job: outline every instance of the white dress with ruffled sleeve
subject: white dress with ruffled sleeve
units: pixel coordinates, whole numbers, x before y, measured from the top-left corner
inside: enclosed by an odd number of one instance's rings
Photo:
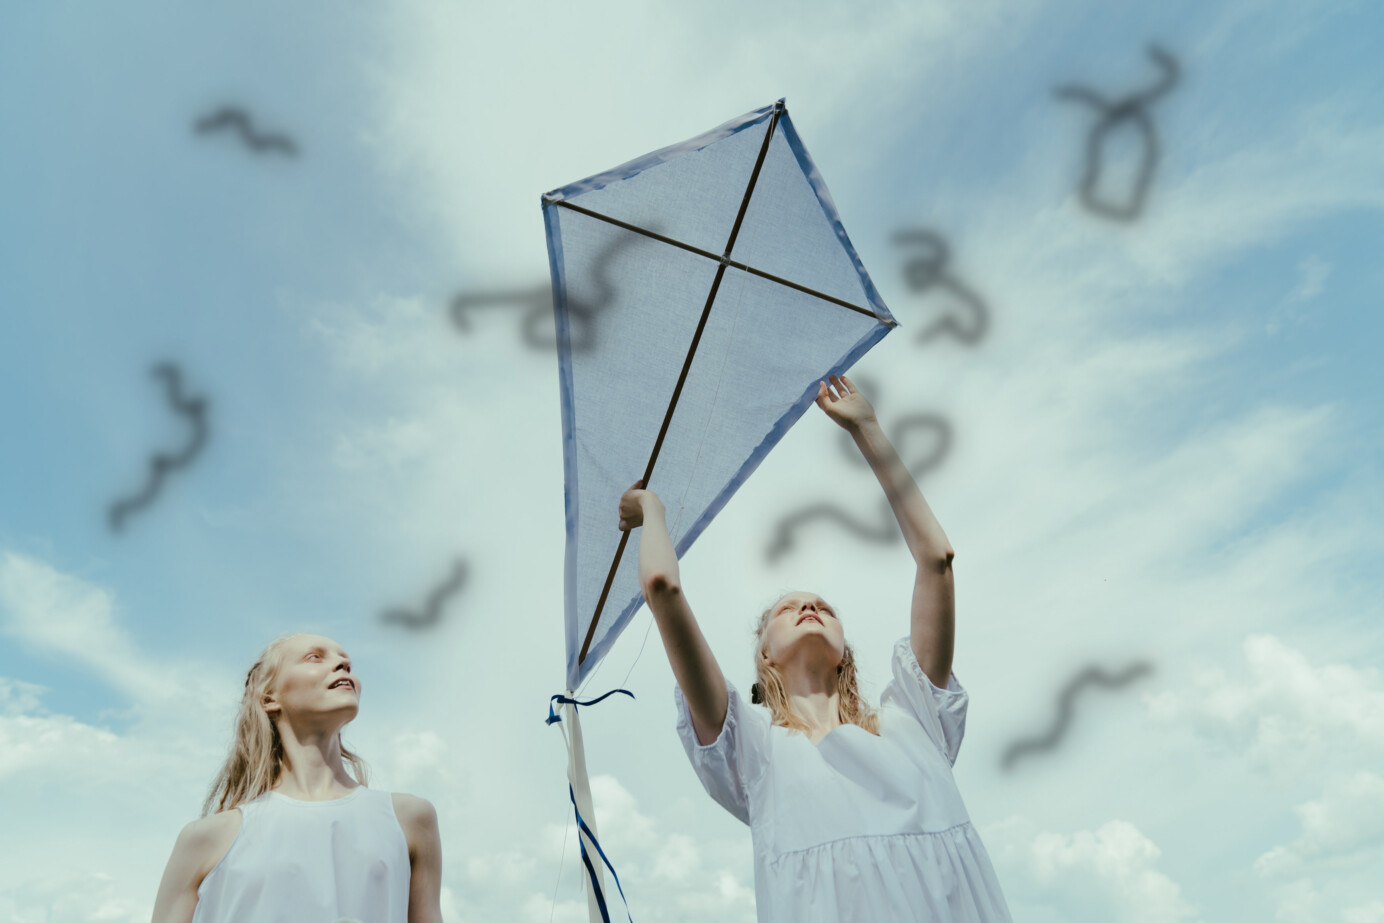
[[[892,663],[893,677],[881,696],[879,737],[855,725],[838,726],[814,746],[803,733],[772,725],[767,708],[747,704],[730,683],[727,719],[716,742],[699,745],[681,689],[675,689],[679,733],[695,771],[711,797],[751,828],[755,862],[755,886],[758,921],[769,923],[931,921],[935,923],[1008,923],[1011,919],[990,859],[965,809],[951,771],[964,733],[968,695],[952,673],[946,689],[937,688],[923,672],[906,638],[896,643]]]

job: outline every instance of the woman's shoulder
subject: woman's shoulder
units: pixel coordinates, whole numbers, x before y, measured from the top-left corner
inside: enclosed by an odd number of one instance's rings
[[[242,823],[242,814],[238,808],[232,808],[196,819],[186,824],[180,836],[193,845],[207,841],[215,841],[228,835],[233,838]]]
[[[391,794],[396,816],[403,831],[411,853],[417,852],[419,846],[434,842],[438,836],[438,820],[436,811],[430,800],[410,794],[397,792]]]
[[[185,825],[179,835],[175,851],[181,851],[192,860],[200,873],[199,880],[209,872],[229,850],[240,829],[243,817],[239,809],[233,808],[193,820]]]
[[[429,825],[436,826],[437,822],[437,816],[435,808],[429,800],[415,795],[395,791],[391,796],[396,814],[401,824],[406,830],[412,827],[425,827]]]

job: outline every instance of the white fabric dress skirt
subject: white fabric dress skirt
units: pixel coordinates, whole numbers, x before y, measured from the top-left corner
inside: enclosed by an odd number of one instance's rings
[[[681,689],[675,689],[679,734],[697,775],[712,798],[752,829],[757,912],[760,923],[931,921],[935,923],[1008,923],[1011,918],[989,857],[964,807],[951,771],[964,733],[968,696],[952,673],[946,689],[936,688],[920,667],[907,638],[896,643],[892,663],[893,677],[881,696],[879,737],[855,725],[838,726],[814,746],[802,733],[772,725],[768,708],[747,704],[730,683],[727,719],[718,739],[708,746],[699,745]]]

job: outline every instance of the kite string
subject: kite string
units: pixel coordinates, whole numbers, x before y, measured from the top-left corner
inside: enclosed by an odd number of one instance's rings
[[[624,678],[620,684],[621,688],[627,687],[629,678],[642,655],[644,650],[653,625],[653,619],[651,614],[638,652]]]
[[[564,838],[561,856],[558,867],[558,873],[555,884],[550,912],[550,919],[549,923],[552,923],[555,913],[557,895],[561,880],[562,874],[564,870],[563,865],[565,861],[565,849],[570,831],[571,823],[570,817],[566,823],[564,829]]]

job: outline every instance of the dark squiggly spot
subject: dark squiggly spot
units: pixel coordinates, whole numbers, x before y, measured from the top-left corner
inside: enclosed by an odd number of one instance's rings
[[[556,335],[553,329],[553,302],[550,284],[543,284],[532,287],[463,293],[452,298],[450,312],[454,326],[467,335],[473,331],[471,313],[482,307],[514,307],[526,309],[521,328],[524,342],[535,350],[551,352],[556,349]],[[613,238],[596,258],[593,264],[598,292],[588,301],[580,301],[570,296],[567,303],[569,322],[568,330],[572,351],[584,354],[596,346],[596,322],[602,309],[614,302],[617,292],[609,276],[610,267],[621,249],[637,241],[637,234]]]
[[[936,232],[926,229],[915,229],[896,232],[893,238],[896,244],[917,249],[905,266],[904,273],[911,290],[920,294],[935,292],[939,295],[939,307],[943,308],[941,317],[924,327],[916,337],[916,342],[922,343],[946,333],[965,343],[974,344],[984,337],[989,325],[989,311],[984,301],[968,286],[955,277],[949,270],[950,250],[944,238]]]
[[[168,401],[174,412],[186,418],[191,428],[189,440],[181,450],[175,453],[157,453],[150,457],[149,475],[144,487],[136,494],[113,503],[108,514],[111,530],[120,532],[128,516],[152,503],[160,493],[169,474],[190,464],[202,450],[208,438],[206,419],[206,401],[205,397],[189,398],[183,394],[180,369],[172,363],[161,363],[152,368],[152,374],[163,380]]]
[[[773,563],[795,548],[795,534],[812,523],[822,521],[835,522],[857,537],[875,544],[887,545],[899,541],[902,535],[889,503],[885,499],[879,509],[878,521],[863,518],[859,515],[829,502],[811,504],[789,513],[778,523],[765,553],[766,560]],[[895,421],[890,437],[910,473],[916,478],[935,469],[951,450],[953,438],[951,423],[938,413],[916,412]],[[849,435],[842,430],[839,444],[842,452],[851,462],[863,467],[868,466]],[[867,396],[873,395],[872,404],[877,410],[882,396],[880,387],[866,376],[857,374],[852,377]],[[907,448],[913,433],[926,434],[926,450],[915,455]]]
[[[462,588],[468,575],[468,566],[464,560],[457,560],[447,578],[429,594],[421,611],[415,611],[398,608],[388,610],[381,615],[382,622],[400,624],[411,629],[419,629],[436,625],[440,621],[442,609],[446,602]]]
[[[1152,664],[1140,661],[1133,664],[1118,673],[1111,674],[1095,666],[1088,667],[1076,674],[1063,688],[1058,697],[1057,714],[1049,730],[1040,736],[1018,741],[1007,747],[1000,763],[1003,769],[1010,770],[1016,760],[1028,753],[1049,751],[1055,748],[1066,733],[1072,719],[1073,701],[1083,688],[1095,686],[1112,689],[1119,688],[1152,671]]]
[[[1153,102],[1171,90],[1180,77],[1180,67],[1171,55],[1152,44],[1146,52],[1162,72],[1160,79],[1149,88],[1112,102],[1104,99],[1092,90],[1077,86],[1063,86],[1054,93],[1060,99],[1082,103],[1091,107],[1100,113],[1087,139],[1085,168],[1080,184],[1081,201],[1089,211],[1111,219],[1128,222],[1136,219],[1142,211],[1160,153],[1157,133],[1147,111]],[[1126,123],[1136,126],[1142,143],[1142,152],[1132,189],[1126,202],[1110,202],[1099,197],[1097,190],[1104,165],[1102,149],[1105,139],[1113,130]]]
[[[229,130],[235,131],[249,148],[257,153],[270,153],[277,152],[290,157],[296,157],[298,153],[297,144],[287,134],[264,132],[256,129],[251,118],[244,109],[233,106],[225,106],[198,119],[194,125],[194,132],[200,135]]]

